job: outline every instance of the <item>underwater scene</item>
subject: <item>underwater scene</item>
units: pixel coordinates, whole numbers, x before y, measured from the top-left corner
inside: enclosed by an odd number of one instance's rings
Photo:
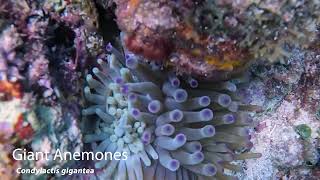
[[[0,180],[242,180],[320,180],[320,0],[0,0]]]

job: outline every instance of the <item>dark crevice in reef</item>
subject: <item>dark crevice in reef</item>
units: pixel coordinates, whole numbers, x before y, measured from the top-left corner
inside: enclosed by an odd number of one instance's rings
[[[96,2],[96,8],[98,13],[99,33],[102,35],[105,42],[110,42],[113,44],[115,44],[117,36],[118,38],[120,34],[120,31],[115,20],[116,20],[115,12],[114,12],[116,8],[114,7],[117,5],[113,4],[109,7],[103,7],[100,3]]]
[[[69,62],[75,59],[76,54],[76,50],[74,45],[74,41],[76,37],[76,35],[74,31],[64,23],[56,22],[54,19],[49,22],[51,24],[50,27],[55,27],[51,29],[48,29],[46,33],[49,38],[45,41],[48,48],[48,52],[47,56],[49,59],[49,70],[52,77],[54,77],[54,81],[62,92],[67,92],[73,94],[80,92],[78,88],[75,89],[77,81],[77,76],[75,73],[74,68],[72,71],[71,65],[75,62]],[[66,79],[68,79],[68,83],[65,82]]]
[[[66,24],[60,23],[57,24],[57,23],[53,21],[52,24],[56,25],[56,28],[52,29],[52,31],[48,33],[50,33],[52,35],[50,40],[49,38],[48,44],[49,46],[58,45],[62,45],[66,47],[71,47],[73,46],[73,42],[75,38],[75,34],[73,30],[65,25]]]

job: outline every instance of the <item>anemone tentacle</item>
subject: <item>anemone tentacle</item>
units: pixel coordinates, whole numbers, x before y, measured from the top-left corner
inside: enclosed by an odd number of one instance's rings
[[[250,149],[252,145],[248,128],[252,122],[247,111],[253,107],[243,105],[234,98],[237,91],[237,81],[226,81],[213,84],[203,84],[192,77],[184,78],[177,77],[173,73],[158,69],[152,69],[132,55],[122,55],[109,44],[107,48],[111,53],[108,57],[106,62],[100,59],[98,61],[99,67],[93,68],[92,73],[87,75],[88,86],[84,90],[85,98],[93,104],[82,112],[86,115],[97,114],[96,128],[94,132],[85,136],[84,140],[88,143],[97,144],[95,151],[128,153],[128,160],[118,160],[96,161],[95,166],[102,169],[107,179],[150,179],[151,175],[158,179],[179,180],[215,178],[219,179],[227,176],[222,173],[225,168],[236,172],[241,168],[229,163],[235,159],[256,158],[260,154],[240,153],[242,149]]]

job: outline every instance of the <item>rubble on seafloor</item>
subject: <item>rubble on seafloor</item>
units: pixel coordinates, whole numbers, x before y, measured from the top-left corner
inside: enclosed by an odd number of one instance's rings
[[[320,176],[320,49],[319,40],[320,2],[316,0],[273,0],[248,0],[232,1],[228,0],[204,1],[179,0],[175,1],[161,0],[83,0],[41,0],[30,1],[0,0],[0,179],[36,179],[65,178],[58,174],[31,175],[18,175],[15,170],[19,167],[31,168],[52,167],[94,167],[93,162],[83,162],[43,160],[35,161],[14,161],[11,156],[14,148],[25,148],[31,151],[46,152],[52,156],[58,148],[64,152],[78,152],[90,149],[82,139],[87,132],[83,126],[83,120],[87,118],[81,115],[81,111],[88,105],[83,95],[86,76],[97,65],[96,59],[105,58],[108,53],[105,48],[110,40],[118,50],[129,50],[149,64],[175,72],[182,77],[193,77],[207,81],[216,81],[237,76],[244,71],[249,71],[250,84],[238,86],[237,96],[242,97],[243,103],[260,106],[262,110],[254,116],[255,127],[251,131],[252,152],[262,153],[261,158],[235,162],[243,167],[243,171],[237,173],[226,171],[227,175],[234,175],[243,180],[299,179],[317,180]],[[75,175],[67,178],[98,179],[97,174],[92,175]]]

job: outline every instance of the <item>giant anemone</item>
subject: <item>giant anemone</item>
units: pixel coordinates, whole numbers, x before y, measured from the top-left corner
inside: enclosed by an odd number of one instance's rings
[[[231,162],[238,160],[258,157],[261,155],[247,152],[252,146],[250,140],[249,127],[253,124],[248,112],[252,107],[241,103],[237,97],[237,84],[242,82],[242,78],[215,83],[202,83],[191,77],[178,77],[173,73],[162,70],[139,61],[135,55],[123,55],[110,45],[106,48],[111,52],[106,61],[98,59],[99,67],[92,68],[92,74],[88,74],[86,78],[88,85],[84,90],[85,98],[93,104],[83,111],[83,115],[96,115],[96,119],[92,121],[95,125],[94,131],[89,133],[84,137],[84,141],[91,144],[96,152],[128,153],[128,160],[103,160],[95,162],[95,167],[102,170],[101,175],[108,179],[115,179],[119,180],[134,179],[140,180],[147,179],[187,180],[192,179],[222,179],[235,178],[224,173],[226,169],[233,171],[241,171],[240,167]]]

